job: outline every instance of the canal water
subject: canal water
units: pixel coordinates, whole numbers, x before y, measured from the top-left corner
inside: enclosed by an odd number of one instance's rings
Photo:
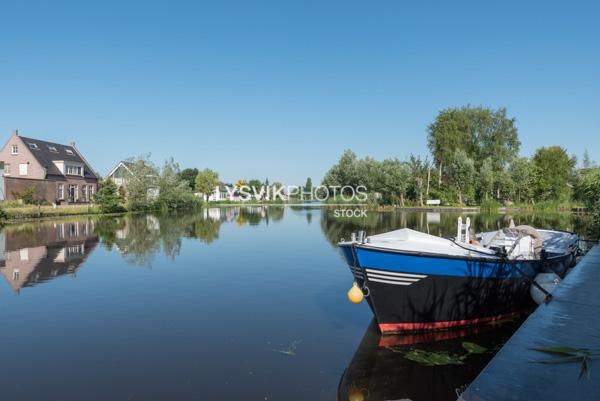
[[[517,327],[519,320],[478,329],[419,335],[380,337],[372,321],[372,315],[366,303],[351,306],[345,296],[353,280],[334,244],[358,228],[374,234],[406,226],[436,235],[454,234],[458,214],[420,213],[371,213],[365,218],[336,218],[332,210],[300,207],[243,207],[205,210],[195,215],[129,216],[114,218],[82,217],[5,226],[0,232],[0,399],[5,400],[90,400],[455,400]],[[520,224],[583,231],[585,222],[569,214],[548,216],[530,215],[469,215],[476,230],[491,230],[509,225],[510,217]]]

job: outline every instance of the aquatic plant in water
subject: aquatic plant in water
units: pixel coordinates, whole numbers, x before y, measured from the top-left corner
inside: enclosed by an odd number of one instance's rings
[[[564,363],[581,362],[579,376],[580,378],[585,376],[589,381],[591,377],[591,366],[590,364],[592,356],[600,355],[598,352],[593,352],[587,348],[579,348],[567,346],[550,346],[546,347],[536,347],[529,349],[554,355],[552,358],[544,360],[532,361],[537,363],[548,364]]]
[[[465,342],[462,343],[462,347],[470,354],[482,354],[488,351],[488,349],[475,343],[465,341]]]
[[[446,352],[432,352],[418,349],[414,349],[404,354],[405,358],[412,361],[425,366],[434,366],[457,365],[462,365],[466,355],[452,355]]]
[[[296,352],[297,345],[301,343],[303,341],[301,340],[293,340],[286,349],[273,349],[274,352],[277,352],[286,355],[292,356],[296,355],[295,350]]]
[[[468,352],[462,355],[456,354],[451,354],[447,352],[440,352],[428,351],[417,349],[413,349],[403,354],[405,358],[424,366],[462,365],[467,358],[471,355],[478,354],[482,354],[488,352],[488,349],[475,343],[464,341],[461,346]]]

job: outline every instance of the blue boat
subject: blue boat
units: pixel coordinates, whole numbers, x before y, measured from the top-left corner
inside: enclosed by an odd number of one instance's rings
[[[402,229],[372,236],[356,235],[349,241],[341,241],[339,245],[356,282],[362,290],[377,320],[380,331],[384,333],[443,329],[481,324],[504,319],[531,309],[535,305],[531,293],[536,292],[547,296],[551,287],[560,281],[567,269],[574,265],[578,251],[578,238],[574,233],[549,230],[537,230],[528,226],[521,226],[469,236],[469,227],[459,222],[456,238],[441,238],[409,229]],[[541,276],[550,276],[550,286],[539,285]]]

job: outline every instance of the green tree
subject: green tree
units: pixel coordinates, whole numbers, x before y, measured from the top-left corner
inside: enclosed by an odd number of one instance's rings
[[[303,188],[303,198],[304,196],[304,195],[309,196],[312,194],[313,187],[311,178],[309,177],[308,176],[305,184]],[[309,198],[310,200],[310,197]]]
[[[258,179],[250,179],[248,182],[247,186],[250,187],[250,191],[253,192],[254,188],[258,194],[259,193],[261,189],[262,186],[263,188],[263,182],[262,182]]]
[[[593,167],[595,168],[587,168],[579,174],[576,187],[576,198],[584,202],[584,203],[589,210],[590,221],[590,225],[588,229],[588,233],[591,238],[600,238],[600,168]]]
[[[126,201],[128,210],[147,210],[153,207],[153,203],[155,202],[158,195],[159,187],[159,171],[150,160],[148,155],[143,155],[137,158],[129,158],[128,167],[130,174],[126,181]]]
[[[193,190],[195,185],[195,179],[199,171],[197,168],[188,168],[181,170],[178,174],[179,178],[187,182],[190,189]]]
[[[578,177],[576,188],[576,198],[584,202],[584,203],[588,208],[592,209],[600,205],[600,168],[590,168],[582,172]]]
[[[495,173],[495,180],[496,198],[499,200],[510,200],[514,199],[515,191],[516,191],[515,184],[510,173],[509,169],[503,168],[496,172]]]
[[[576,158],[570,158],[565,149],[559,146],[553,146],[540,148],[536,151],[532,160],[535,174],[535,197],[539,200],[557,200],[564,199],[569,196],[570,192],[569,184],[573,177],[574,169],[576,162]]]
[[[253,196],[256,195],[261,196],[263,197],[267,195],[266,192],[266,188],[264,188],[264,184],[258,179],[249,179],[247,185],[248,188],[245,188],[245,192]]]
[[[494,172],[492,162],[490,158],[486,158],[483,162],[479,171],[477,178],[478,189],[480,200],[488,200],[493,191],[494,187]]]
[[[208,198],[219,184],[219,177],[218,173],[210,169],[206,168],[198,173],[195,179],[195,190],[198,192],[203,194],[206,201]]]
[[[395,158],[393,159],[387,159],[382,162],[381,168],[383,172],[385,190],[383,192],[385,203],[392,203],[398,200],[401,206],[404,206],[405,198],[409,186],[410,178],[410,173],[408,165]]]
[[[459,203],[463,204],[464,195],[469,193],[472,188],[473,179],[475,174],[475,168],[473,160],[467,155],[466,151],[461,149],[457,149],[450,164],[450,173],[451,181],[458,191]]]
[[[169,158],[163,165],[158,182],[158,195],[156,201],[158,207],[163,210],[173,210],[187,208],[192,206],[198,202],[192,191],[187,180],[183,178],[180,173],[179,166],[173,158]]]
[[[517,157],[511,162],[509,173],[515,185],[515,200],[520,203],[522,202],[529,203],[533,201],[534,189],[534,172],[532,163],[527,157]]]
[[[109,179],[104,179],[101,183],[98,190],[93,197],[95,203],[99,206],[101,213],[111,213],[118,212],[122,210],[122,206],[121,205],[123,200],[116,186],[113,181]]]
[[[587,149],[584,151],[583,162],[583,168],[585,169],[594,168],[597,166],[596,165],[595,161],[592,160]]]
[[[416,156],[411,154],[408,161],[408,167],[410,174],[410,188],[412,191],[415,200],[417,200],[419,205],[422,206],[424,205],[424,194],[426,190],[427,177],[429,168],[427,160],[423,161],[420,156]]]
[[[454,158],[456,150],[463,150],[470,159],[477,161],[477,168],[486,158],[490,157],[494,170],[498,170],[505,166],[512,158],[518,155],[520,144],[514,118],[508,118],[506,108],[495,110],[483,107],[464,106],[460,108],[450,108],[440,111],[434,122],[428,126],[428,146],[441,173],[444,167],[449,167]]]
[[[330,169],[325,175],[321,183],[326,186],[350,186],[355,188],[359,185],[358,166],[358,161],[356,155],[350,150],[345,150],[337,163],[333,166]]]

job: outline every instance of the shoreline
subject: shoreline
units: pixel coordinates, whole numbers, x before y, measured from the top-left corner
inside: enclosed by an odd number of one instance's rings
[[[588,209],[583,207],[561,208],[554,210],[537,210],[532,207],[501,207],[493,210],[483,209],[478,206],[467,207],[447,206],[424,207],[414,206],[379,206],[370,209],[368,205],[347,204],[297,203],[239,203],[227,203],[203,204],[199,210],[213,208],[250,207],[294,207],[317,208],[348,207],[365,207],[374,212],[384,212],[403,211],[408,212],[457,213],[512,213],[531,212],[588,214]],[[28,206],[8,208],[4,209],[5,217],[0,219],[0,224],[10,224],[44,220],[63,217],[86,216],[118,216],[151,212],[153,211],[128,211],[109,213],[101,213],[95,205],[74,205],[55,208],[51,206],[33,206]]]
[[[291,207],[327,208],[336,207],[367,207],[369,211],[386,212],[396,211],[423,212],[454,212],[477,213],[495,213],[523,212],[568,213],[579,213],[584,214],[588,213],[588,209],[584,207],[558,208],[553,210],[547,209],[537,209],[531,206],[524,207],[516,206],[511,206],[501,207],[494,209],[487,209],[480,206],[466,206],[462,207],[458,206],[397,206],[383,205],[371,208],[368,204],[346,204],[342,203],[336,204],[316,203],[245,203],[241,202],[237,203],[221,203],[215,202],[202,205],[202,208],[241,207],[247,206],[252,207],[264,206]]]

